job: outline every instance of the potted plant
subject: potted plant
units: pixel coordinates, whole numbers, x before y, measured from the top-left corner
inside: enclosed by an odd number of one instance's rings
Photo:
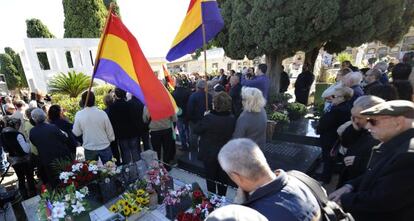
[[[300,103],[295,102],[293,103],[288,103],[286,107],[288,114],[289,119],[292,120],[297,120],[305,116],[307,112],[307,110],[306,106]]]

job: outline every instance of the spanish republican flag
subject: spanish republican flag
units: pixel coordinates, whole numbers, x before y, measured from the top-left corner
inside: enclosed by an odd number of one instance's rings
[[[164,77],[167,85],[170,90],[174,90],[175,88],[175,82],[174,80],[165,66],[166,65],[162,65],[164,74]]]
[[[118,17],[110,13],[106,27],[101,38],[98,51],[97,66],[94,73],[94,77],[101,79],[131,93],[143,102],[148,108],[152,120],[157,120],[165,118],[175,114],[178,109],[174,100],[168,91],[156,77],[144,55],[136,39]]]
[[[197,49],[203,47],[203,36],[202,23],[205,27],[206,42],[214,38],[218,33],[224,26],[224,22],[221,16],[218,6],[217,2],[214,0],[191,0],[187,12],[186,16],[183,21],[179,30],[166,57],[167,61],[172,61],[177,59],[187,54],[192,53]]]

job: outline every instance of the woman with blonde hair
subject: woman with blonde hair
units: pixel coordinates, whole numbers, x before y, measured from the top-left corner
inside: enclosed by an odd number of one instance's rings
[[[264,107],[266,105],[266,101],[262,93],[259,89],[255,88],[247,87],[243,87],[241,92],[243,108],[243,111],[240,115],[237,121],[235,130],[233,134],[233,138],[248,138],[252,140],[256,143],[261,147],[264,147],[266,140],[266,134],[267,116]]]

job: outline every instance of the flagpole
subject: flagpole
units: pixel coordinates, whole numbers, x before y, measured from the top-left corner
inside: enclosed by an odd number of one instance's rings
[[[206,38],[206,34],[204,21],[202,21],[202,27],[203,45],[204,63],[204,72],[206,81],[205,92],[205,102],[206,106],[205,110],[207,111],[209,110],[208,99],[208,84],[207,67],[207,57],[206,53],[207,47]],[[202,11],[202,6],[201,9]],[[201,2],[200,4],[202,4]]]
[[[108,27],[109,20],[111,16],[112,11],[113,11],[114,4],[115,3],[111,2],[109,7],[108,14],[104,27],[101,40],[100,41],[98,46],[98,50],[96,55],[95,60],[93,71],[90,83],[87,94],[84,106],[85,107],[87,102],[88,102],[92,86],[93,86],[94,76],[99,63],[99,59],[101,55],[102,51],[101,47],[103,44],[104,43]]]

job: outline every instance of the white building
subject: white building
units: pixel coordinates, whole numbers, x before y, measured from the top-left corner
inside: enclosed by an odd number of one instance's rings
[[[99,42],[99,38],[67,38],[63,39],[45,38],[29,38],[24,40],[24,49],[20,53],[23,67],[29,86],[32,91],[38,89],[45,92],[48,91],[48,83],[57,73],[67,73],[71,71],[81,72],[87,75],[91,76],[93,71],[97,51]],[[165,58],[149,58],[148,60],[154,71],[154,72],[159,73],[159,79],[163,78],[162,71],[162,64],[166,63]],[[94,82],[100,83],[104,82],[97,79]]]
[[[45,92],[48,91],[47,84],[52,77],[59,73],[66,73],[70,71],[82,72],[87,75],[92,76],[96,53],[100,39],[90,38],[70,38],[62,39],[40,38],[29,38],[24,40],[24,49],[20,54],[24,70],[29,86],[31,90],[38,89]]]

